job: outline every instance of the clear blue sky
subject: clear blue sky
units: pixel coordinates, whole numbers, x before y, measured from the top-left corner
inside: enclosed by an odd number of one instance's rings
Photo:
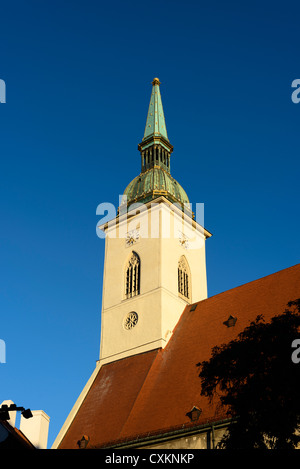
[[[50,417],[49,446],[53,442],[74,403],[93,370],[99,354],[104,241],[96,237],[96,207],[102,202],[118,203],[118,197],[140,170],[140,158],[137,147],[143,136],[153,77],[159,77],[169,139],[174,146],[170,172],[186,190],[191,202],[205,203],[205,227],[214,234],[207,244],[208,291],[210,296],[299,263],[299,187],[300,105],[291,101],[291,82],[300,76],[299,43],[300,2],[238,1],[164,0],[160,2],[75,0],[17,0],[1,4],[0,55],[0,78],[6,82],[6,104],[0,104],[1,205],[0,282],[1,339],[6,343],[6,364],[0,364],[0,400],[11,399],[20,406],[44,410]]]

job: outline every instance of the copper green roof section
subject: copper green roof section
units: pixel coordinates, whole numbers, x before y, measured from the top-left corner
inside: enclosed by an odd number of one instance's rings
[[[145,129],[143,138],[141,143],[139,144],[138,149],[141,151],[148,150],[154,145],[159,145],[166,151],[170,153],[173,151],[173,146],[170,144],[167,133],[165,120],[160,91],[160,82],[158,78],[154,78],[152,82],[152,89],[148,111]]]
[[[143,140],[138,146],[141,156],[141,173],[132,180],[125,190],[121,204],[119,209],[128,210],[132,204],[137,202],[142,203],[146,203],[159,197],[163,196],[172,203],[176,204],[179,203],[183,210],[191,213],[189,200],[186,193],[182,187],[170,174],[170,159],[173,148],[169,141],[167,133],[160,91],[160,82],[158,78],[154,78],[152,85],[152,90]]]
[[[170,174],[159,166],[156,166],[142,173],[132,180],[125,190],[123,195],[122,204],[126,202],[125,196],[127,199],[127,204],[129,205],[136,202],[140,202],[145,203],[154,199],[160,196],[164,196],[173,203],[179,202],[182,205],[189,204],[188,196],[182,187]]]
[[[161,97],[160,90],[160,82],[158,78],[154,78],[152,85],[152,90],[148,112],[145,129],[143,141],[147,139],[152,136],[159,136],[164,137],[168,142],[168,137],[166,127],[164,114]]]

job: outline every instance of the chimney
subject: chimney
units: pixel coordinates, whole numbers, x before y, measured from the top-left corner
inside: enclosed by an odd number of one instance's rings
[[[20,429],[24,434],[37,449],[47,449],[47,445],[49,425],[50,418],[44,411],[40,410],[32,411],[33,418],[26,419],[21,415],[20,425]]]
[[[13,427],[15,427],[16,420],[16,416],[17,412],[15,411],[9,411],[9,415],[10,419],[6,421]],[[5,400],[1,403],[0,408],[3,405],[7,405],[8,407],[12,404],[14,404],[15,403],[11,400]]]

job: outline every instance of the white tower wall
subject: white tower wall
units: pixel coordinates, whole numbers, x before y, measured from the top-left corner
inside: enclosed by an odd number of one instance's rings
[[[147,209],[141,213],[130,214],[107,224],[104,228],[106,233],[101,326],[100,363],[102,364],[135,354],[165,346],[168,341],[179,318],[187,304],[198,301],[207,297],[205,253],[205,233],[202,227],[189,218],[182,220],[182,212],[161,196],[154,204],[147,204]],[[140,257],[140,294],[131,298],[126,298],[125,287],[126,264],[133,251]],[[178,294],[178,262],[183,255],[190,269],[189,282],[190,298],[186,299]],[[138,323],[130,330],[124,329],[124,319],[130,311],[138,314]],[[135,232],[139,237],[129,245],[126,241],[126,234]]]

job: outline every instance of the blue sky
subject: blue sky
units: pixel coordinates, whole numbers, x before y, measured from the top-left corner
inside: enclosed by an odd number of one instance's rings
[[[49,446],[53,442],[74,403],[93,370],[99,354],[104,241],[96,237],[97,205],[105,201],[115,204],[127,185],[140,171],[140,156],[136,147],[143,137],[153,78],[159,77],[169,139],[174,146],[170,172],[185,189],[192,203],[205,203],[205,227],[214,234],[207,242],[208,291],[210,296],[299,263],[299,186],[300,104],[291,102],[292,81],[300,77],[299,44],[299,2],[238,1],[216,2],[164,0],[160,2],[68,0],[20,1],[7,2],[1,6],[0,53],[0,78],[6,82],[6,104],[0,104],[1,209],[0,282],[1,339],[6,343],[6,363],[0,364],[1,387],[0,400],[11,399],[18,405],[43,410],[50,416]]]

